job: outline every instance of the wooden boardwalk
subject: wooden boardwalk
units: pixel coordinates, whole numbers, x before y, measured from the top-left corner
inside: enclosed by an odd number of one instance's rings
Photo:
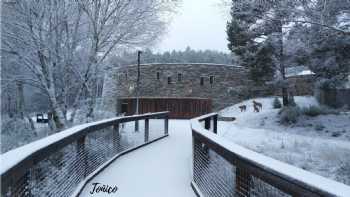
[[[171,120],[169,123],[169,137],[153,143],[123,156],[115,161],[108,167],[100,173],[86,185],[80,196],[110,196],[133,197],[196,197],[190,185],[191,180],[192,147],[190,123],[188,120]],[[101,192],[90,194],[93,190],[93,183],[99,183],[102,185],[108,185],[112,187],[117,186],[118,190],[114,193],[110,194]]]

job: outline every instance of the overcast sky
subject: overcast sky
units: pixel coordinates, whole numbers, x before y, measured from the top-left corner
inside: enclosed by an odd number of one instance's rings
[[[194,49],[199,49],[203,50],[208,49],[217,50],[225,52],[228,52],[226,34],[226,23],[228,19],[227,9],[226,11],[224,7],[219,6],[221,0],[183,0],[183,4],[179,9],[177,15],[175,15],[169,27],[168,33],[164,37],[162,41],[158,44],[156,50],[158,51],[179,50],[183,50],[188,46]]]

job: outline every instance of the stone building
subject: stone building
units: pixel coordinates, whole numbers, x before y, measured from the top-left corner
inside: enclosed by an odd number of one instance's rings
[[[246,97],[245,93],[248,82],[247,77],[247,73],[245,69],[239,66],[216,64],[190,63],[192,64],[142,64],[140,67],[140,78],[139,97],[146,98],[186,98],[211,99],[213,110],[218,110],[238,102]],[[137,65],[129,65],[112,69],[107,75],[106,73],[104,88],[102,95],[103,99],[103,106],[105,110],[120,111],[121,104],[117,102],[124,98],[132,98],[136,96]]]
[[[183,64],[179,63],[173,64],[144,64],[140,65],[140,83],[138,97],[142,100],[139,105],[149,105],[147,106],[141,106],[141,112],[147,112],[163,110],[177,111],[181,114],[180,117],[191,117],[219,110],[249,98],[257,97],[261,97],[280,94],[280,89],[276,88],[272,85],[255,86],[253,82],[248,79],[248,73],[246,69],[242,67],[233,65],[194,63]],[[128,112],[132,115],[136,110],[135,105],[137,73],[137,65],[129,65],[111,69],[106,75],[103,87],[102,98],[102,102],[103,110],[118,112]],[[288,79],[290,87],[289,89],[293,95],[313,95],[313,80],[311,75],[305,76],[290,76]],[[182,115],[190,111],[192,115]],[[159,109],[159,105],[164,106]],[[124,104],[129,106],[122,106]]]
[[[296,96],[314,95],[315,76],[312,74],[308,74],[306,75],[297,75],[289,76],[287,77],[289,89],[288,89],[290,93]],[[279,90],[275,90],[278,91],[274,94],[277,95],[282,95],[282,92]]]
[[[336,88],[324,88],[318,87],[315,95],[319,102],[322,104],[337,108],[339,108],[350,109],[350,75],[348,75],[348,79],[344,82],[344,85]]]

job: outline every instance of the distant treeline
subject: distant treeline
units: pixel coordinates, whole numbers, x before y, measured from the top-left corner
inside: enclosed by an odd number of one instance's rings
[[[228,64],[232,64],[232,56],[228,53],[212,50],[194,50],[188,47],[183,51],[178,51],[174,50],[161,53],[155,53],[148,49],[142,51],[141,59],[141,63],[207,63]],[[137,64],[137,52],[125,52],[120,55],[116,56],[112,59],[112,63],[116,65],[120,65]]]

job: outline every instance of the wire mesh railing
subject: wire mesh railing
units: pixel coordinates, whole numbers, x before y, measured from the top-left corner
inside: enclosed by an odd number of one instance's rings
[[[162,138],[168,135],[168,112],[161,112],[159,113],[138,115],[134,116],[120,117],[79,126],[74,128],[63,131],[61,133],[55,134],[58,140],[54,140],[55,136],[50,137],[51,140],[43,139],[31,145],[30,144],[23,148],[27,149],[31,147],[35,150],[12,165],[11,163],[5,166],[11,166],[1,172],[1,176],[2,196],[69,196],[76,192],[78,185],[94,172],[107,162],[124,152]],[[20,150],[7,152],[7,155],[2,155],[2,160],[6,163],[6,158],[12,161],[11,157],[16,157]],[[139,121],[140,129],[136,132],[134,129],[134,121]]]
[[[318,196],[350,196],[350,187],[346,185],[317,175],[262,155],[239,146],[217,135],[217,124],[218,114],[213,113],[191,120],[193,143],[193,175],[192,186],[197,196],[212,197],[226,197],[230,196],[247,197],[274,197],[305,196],[309,197]]]

